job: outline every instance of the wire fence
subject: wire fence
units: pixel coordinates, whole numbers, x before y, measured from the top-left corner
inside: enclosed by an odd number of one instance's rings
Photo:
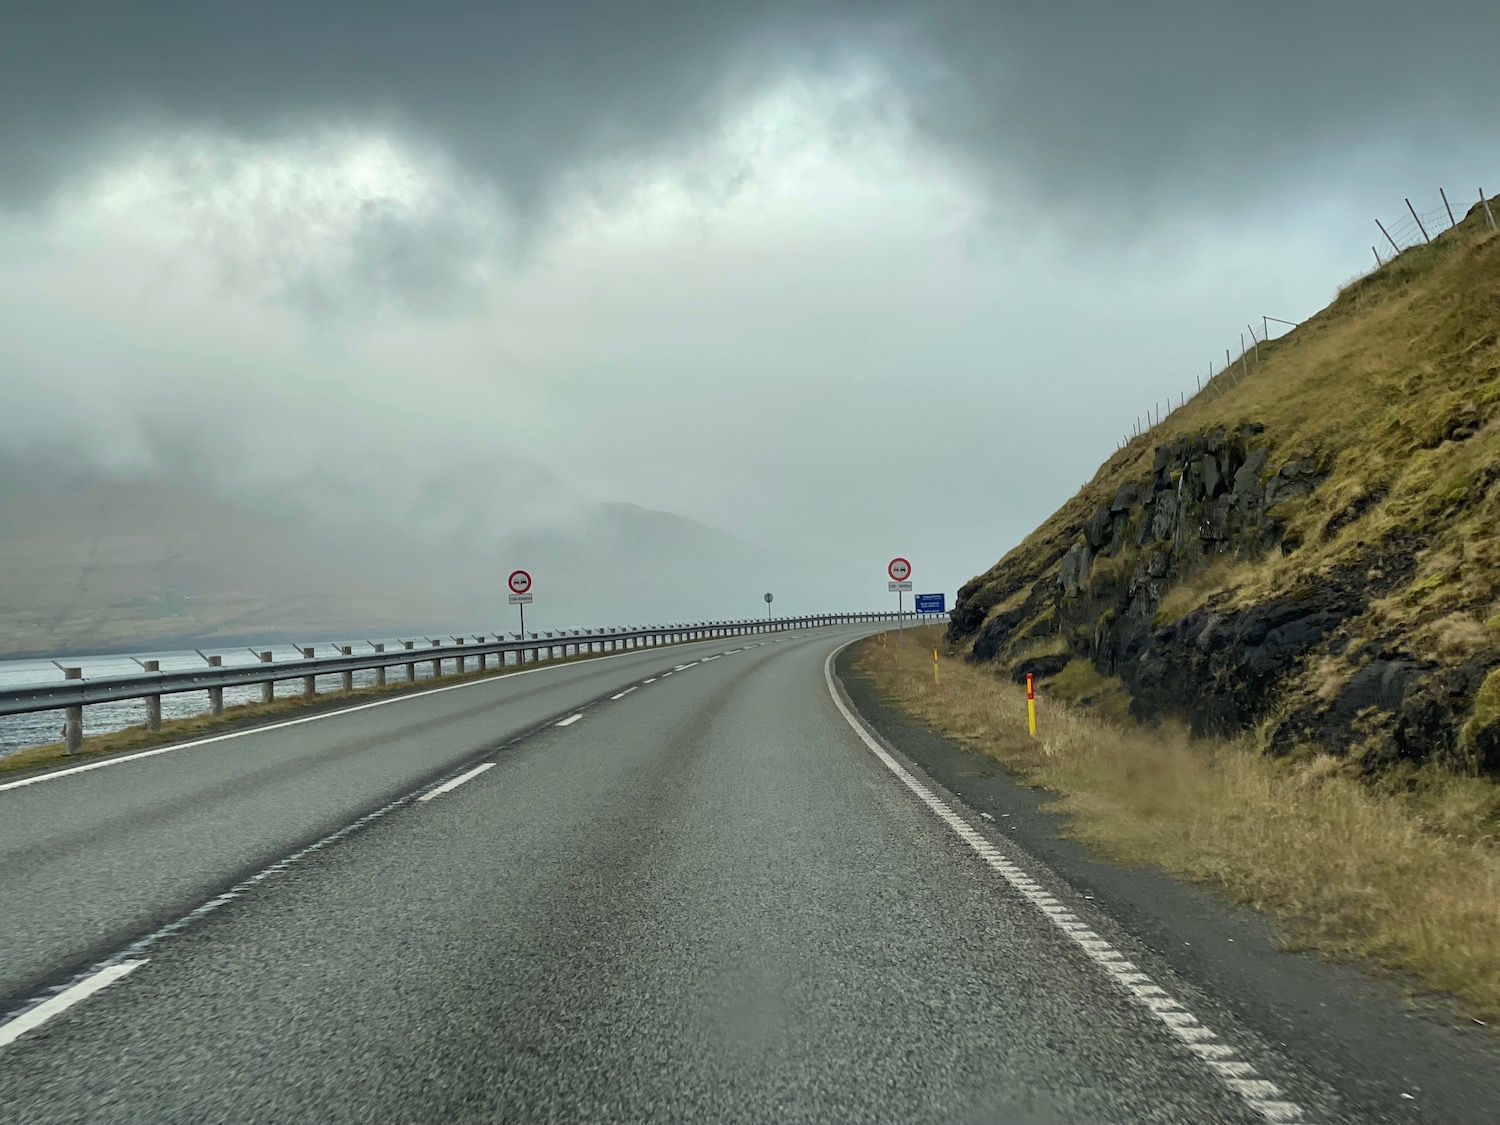
[[[1169,393],[1165,400],[1153,403],[1144,414],[1136,417],[1129,432],[1123,435],[1116,450],[1123,449],[1135,438],[1156,428],[1164,419],[1201,395],[1219,397],[1259,368],[1260,349],[1298,326],[1300,322],[1262,314],[1259,333],[1252,320],[1245,323],[1245,331],[1239,333],[1238,352],[1232,347],[1225,349],[1222,367],[1216,357],[1207,363],[1207,378],[1195,376],[1195,391],[1190,395],[1184,390]],[[1479,189],[1477,203],[1457,210],[1444,189],[1439,188],[1440,206],[1420,211],[1409,198],[1405,199],[1406,214],[1388,221],[1374,220],[1385,242],[1371,246],[1377,269],[1388,264],[1405,251],[1428,243],[1457,226],[1476,209],[1486,229],[1494,231],[1497,227],[1492,201]]]
[[[1444,189],[1439,188],[1442,206],[1419,212],[1409,198],[1405,199],[1406,213],[1386,222],[1374,220],[1384,240],[1371,246],[1378,266],[1386,264],[1404,250],[1430,242],[1438,235],[1456,226],[1464,214],[1462,206],[1456,217],[1452,203]],[[1481,188],[1478,193],[1478,203],[1483,212],[1488,229],[1496,229],[1494,216],[1484,192]]]

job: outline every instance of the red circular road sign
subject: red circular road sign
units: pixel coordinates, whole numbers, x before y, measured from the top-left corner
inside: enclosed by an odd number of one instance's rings
[[[891,560],[888,566],[888,573],[891,579],[898,582],[907,580],[911,574],[911,564],[904,558],[898,557]]]
[[[532,578],[526,570],[516,570],[510,574],[507,581],[510,589],[513,593],[522,594],[529,592],[532,585]]]

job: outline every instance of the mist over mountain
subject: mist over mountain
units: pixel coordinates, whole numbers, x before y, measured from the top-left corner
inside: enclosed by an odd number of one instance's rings
[[[532,629],[753,615],[765,611],[761,596],[770,587],[788,594],[776,609],[832,604],[828,572],[757,547],[685,517],[620,503],[590,503],[570,495],[541,471],[500,476],[495,459],[481,459],[442,482],[412,480],[390,490],[390,505],[378,515],[367,498],[340,506],[322,489],[295,490],[273,503],[262,492],[239,494],[188,474],[111,475],[43,460],[27,463],[0,459],[0,652],[70,652],[141,647],[164,642],[295,639],[311,643],[337,638],[430,630],[515,631],[517,614],[505,599],[504,578],[518,566],[534,574],[537,598],[527,621]],[[797,589],[798,575],[817,572],[819,587]]]

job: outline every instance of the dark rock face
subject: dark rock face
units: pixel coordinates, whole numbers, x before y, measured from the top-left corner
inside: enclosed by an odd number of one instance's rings
[[[1301,589],[1249,606],[1206,605],[1160,628],[1155,616],[1168,590],[1220,555],[1256,559],[1274,550],[1286,555],[1303,548],[1277,515],[1278,504],[1314,492],[1327,476],[1323,459],[1302,450],[1276,464],[1256,438],[1264,428],[1252,422],[1234,431],[1217,429],[1157,446],[1149,480],[1126,483],[1056,543],[1056,574],[1032,585],[1023,605],[988,618],[972,600],[984,587],[979,581],[962,591],[948,636],[957,642],[976,633],[972,661],[1003,659],[1021,640],[1061,633],[1068,652],[1020,661],[1011,675],[1053,676],[1074,657],[1088,658],[1101,673],[1119,675],[1132,695],[1132,711],[1138,718],[1181,717],[1199,734],[1229,735],[1256,726],[1279,709],[1282,717],[1269,739],[1271,753],[1311,742],[1333,752],[1358,753],[1370,769],[1438,759],[1500,776],[1500,718],[1475,726],[1475,695],[1490,670],[1500,665],[1500,651],[1445,669],[1403,651],[1396,640],[1347,652],[1352,620],[1366,613],[1373,601],[1410,582],[1420,544],[1392,538],[1372,543],[1363,557],[1335,568]],[[1313,656],[1334,655],[1352,675],[1332,696],[1305,680]],[[1326,524],[1326,538],[1365,516],[1383,497],[1373,492],[1352,502]],[[1500,476],[1498,465],[1472,483],[1476,501]],[[1467,414],[1453,428],[1450,441],[1468,437]]]
[[[1253,423],[1232,434],[1221,429],[1164,444],[1156,450],[1151,481],[1120,486],[1111,504],[1098,507],[1081,529],[1082,537],[1062,559],[1055,590],[1055,620],[1077,653],[1091,659],[1103,672],[1126,674],[1151,646],[1156,609],[1171,585],[1217,555],[1235,551],[1252,556],[1280,543],[1281,523],[1268,512],[1268,481],[1286,480],[1284,490],[1319,480],[1316,461],[1303,455],[1275,473],[1267,474],[1267,450],[1246,445],[1261,429]],[[1142,703],[1152,715],[1181,709],[1170,688],[1150,689],[1156,704]],[[1142,684],[1166,683],[1167,672],[1159,663],[1141,677]],[[1237,715],[1246,708],[1230,708]]]
[[[1088,577],[1092,562],[1092,557],[1089,547],[1086,543],[1076,545],[1063,557],[1058,578],[1058,582],[1066,596],[1075,596],[1079,593]]]
[[[1228,614],[1199,609],[1177,622],[1151,633],[1136,659],[1117,669],[1133,695],[1132,713],[1141,719],[1170,714],[1187,719],[1196,734],[1228,735],[1246,729],[1264,717],[1285,677],[1297,669],[1307,655],[1348,619],[1364,611],[1370,600],[1409,578],[1415,566],[1410,551],[1388,551],[1379,585],[1368,581],[1369,565],[1339,567],[1320,584]],[[1412,691],[1424,668],[1411,660],[1393,659],[1369,665],[1348,686],[1330,713],[1345,729],[1363,707],[1390,700],[1398,706]],[[1290,746],[1295,732],[1289,728],[1279,745]]]
[[[1020,608],[998,614],[985,623],[981,629],[968,658],[972,662],[984,662],[992,660],[999,656],[1010,639],[1015,628],[1023,620]]]
[[[957,602],[950,616],[949,638],[954,639],[971,635],[981,626],[986,615],[984,607],[973,600],[965,600],[964,594],[967,589],[971,598],[973,591],[968,586],[960,590]]]
[[[1033,657],[1022,661],[1012,670],[1011,679],[1016,683],[1024,683],[1028,672],[1038,679],[1042,679],[1059,674],[1073,658],[1069,653]]]
[[[1459,746],[1459,734],[1487,674],[1500,663],[1500,654],[1489,653],[1471,658],[1451,668],[1432,670],[1426,677],[1404,676],[1398,699],[1389,694],[1376,705],[1395,713],[1387,739],[1377,741],[1365,758],[1367,768],[1377,769],[1399,761],[1418,763],[1435,759],[1457,767],[1500,776],[1500,729],[1481,733],[1467,754]]]

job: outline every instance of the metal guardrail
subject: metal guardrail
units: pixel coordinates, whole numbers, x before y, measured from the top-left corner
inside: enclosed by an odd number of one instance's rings
[[[387,669],[404,665],[407,683],[416,681],[416,665],[432,663],[434,677],[442,675],[443,662],[452,661],[458,674],[465,673],[469,659],[477,659],[479,672],[487,670],[488,657],[497,656],[502,667],[508,654],[516,654],[516,664],[541,663],[590,653],[654,647],[722,636],[727,637],[823,626],[896,621],[896,612],[824,614],[799,617],[646,626],[632,629],[604,629],[492,641],[429,641],[430,647],[418,649],[415,641],[405,641],[400,649],[387,650],[372,644],[373,651],[355,655],[346,644],[339,655],[273,662],[269,651],[258,652],[260,664],[225,667],[218,663],[221,657],[205,657],[211,666],[192,670],[160,671],[147,661],[141,674],[84,679],[80,667],[65,667],[63,682],[0,688],[0,716],[59,710],[67,711],[64,739],[70,753],[78,750],[83,736],[83,706],[137,699],[147,700],[147,728],[160,729],[161,695],[208,691],[211,714],[222,714],[224,688],[263,684],[263,700],[270,703],[274,683],[302,678],[306,697],[317,695],[316,677],[342,674],[342,691],[352,691],[355,671],[377,670],[377,686],[385,686]],[[947,619],[945,614],[907,614],[901,619],[918,623]]]

